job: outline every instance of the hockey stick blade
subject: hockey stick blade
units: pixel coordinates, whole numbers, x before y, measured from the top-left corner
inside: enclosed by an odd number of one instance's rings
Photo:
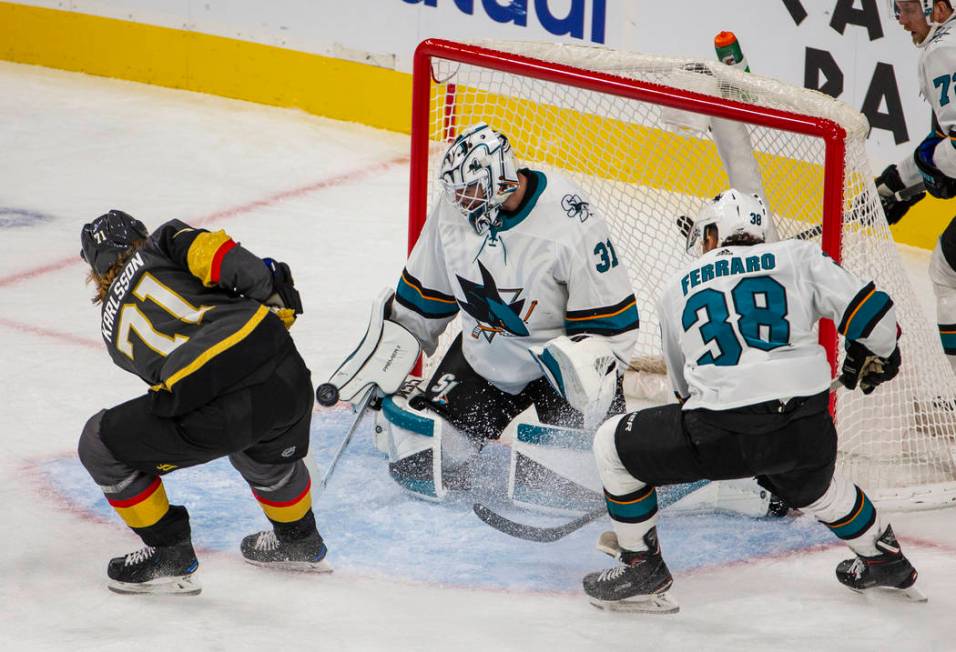
[[[563,525],[554,527],[539,527],[515,522],[493,511],[489,508],[479,503],[473,504],[473,510],[480,519],[493,528],[510,536],[530,541],[546,543],[556,541],[575,531],[606,514],[606,508],[602,507],[586,514]]]
[[[510,536],[530,541],[546,543],[556,541],[566,536],[605,515],[607,511],[605,507],[591,511],[563,525],[552,527],[541,527],[515,522],[495,512],[481,503],[475,503],[472,508],[476,515],[484,522],[495,529]],[[659,499],[659,508],[666,508],[709,483],[709,480],[700,480],[695,482],[673,486],[671,491],[661,495]]]

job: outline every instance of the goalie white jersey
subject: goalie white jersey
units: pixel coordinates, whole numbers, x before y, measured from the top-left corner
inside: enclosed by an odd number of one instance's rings
[[[818,342],[814,327],[821,316],[831,318],[845,338],[858,341],[878,356],[889,356],[896,346],[897,326],[892,300],[872,283],[865,283],[832,261],[815,244],[794,240],[747,246],[717,247],[686,266],[665,288],[657,308],[661,317],[662,344],[669,377],[678,395],[688,399],[683,409],[702,408],[724,410],[771,400],[813,395],[828,389],[832,373],[823,348]]]
[[[398,284],[390,319],[399,322],[417,336],[427,353],[433,353],[439,335],[456,313],[461,315],[464,356],[477,373],[504,391],[515,394],[543,373],[527,351],[530,345],[541,345],[560,335],[588,334],[605,337],[616,355],[626,362],[637,337],[638,311],[625,265],[618,258],[605,223],[578,187],[557,175],[522,169],[528,181],[525,197],[515,212],[501,211],[502,225],[479,236],[455,206],[443,196],[428,219]]]

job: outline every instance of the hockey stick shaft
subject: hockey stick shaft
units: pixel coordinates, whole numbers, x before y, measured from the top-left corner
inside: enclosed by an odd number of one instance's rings
[[[552,527],[541,527],[515,522],[499,514],[482,504],[477,503],[472,506],[475,514],[488,525],[510,536],[534,542],[554,542],[566,536],[605,515],[607,511],[605,507],[591,511],[563,525]],[[697,490],[709,484],[710,480],[700,480],[695,482],[673,486],[669,492],[661,493],[658,506],[662,509],[671,505]]]
[[[896,193],[895,193],[897,201],[907,201],[911,199],[915,196],[925,191],[925,185],[921,182],[917,184]],[[793,239],[808,240],[818,236],[822,233],[822,225],[816,225],[793,236]],[[869,221],[864,223],[865,226],[872,222],[872,217]],[[859,217],[854,221],[861,221]]]
[[[328,467],[321,480],[313,492],[315,499],[323,492],[329,481],[339,461],[343,455],[364,415],[368,408],[376,392],[376,388],[373,385],[367,392],[359,404],[355,416],[344,437],[340,443]]]

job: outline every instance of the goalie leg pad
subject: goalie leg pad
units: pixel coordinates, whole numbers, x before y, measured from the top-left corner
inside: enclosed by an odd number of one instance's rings
[[[417,361],[420,353],[420,343],[409,331],[402,326],[385,318],[393,294],[392,290],[384,290],[377,298],[372,308],[368,330],[359,345],[333,374],[329,381],[338,388],[340,399],[354,402],[375,384],[385,394],[391,394],[397,391]]]
[[[509,498],[521,506],[548,512],[573,514],[593,510],[601,505],[601,482],[591,454],[592,439],[590,431],[546,425],[536,422],[521,422],[516,425],[515,438],[512,444],[508,489]]]
[[[759,485],[755,478],[743,478],[712,482],[682,498],[668,509],[673,512],[695,513],[717,511],[734,513],[756,518],[768,516],[771,511],[771,501],[773,497],[771,491]]]
[[[395,395],[384,398],[376,424],[376,430],[381,429],[389,455],[389,474],[405,490],[417,497],[433,501],[441,501],[447,495],[450,475],[458,476],[477,456],[479,445],[435,414],[410,407],[406,396]]]

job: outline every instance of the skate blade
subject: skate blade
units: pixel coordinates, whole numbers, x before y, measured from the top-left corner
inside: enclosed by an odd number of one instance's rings
[[[177,595],[199,595],[202,589],[201,585],[190,575],[185,576],[165,577],[141,583],[133,583],[110,580],[106,587],[111,591],[120,594],[154,594]]]
[[[911,586],[905,589],[890,587],[874,587],[867,589],[859,589],[851,588],[855,593],[862,594],[881,595],[889,597],[904,599],[916,603],[923,603],[928,602],[928,598],[920,589],[915,586]]]
[[[291,561],[273,562],[262,562],[253,560],[245,559],[246,563],[259,567],[294,572],[329,573],[333,572],[333,568],[329,562],[324,559],[317,562]]]
[[[609,611],[633,613],[664,614],[671,614],[679,612],[680,608],[678,603],[666,592],[652,594],[614,601],[608,601],[590,598],[590,603],[597,608]]]
[[[895,592],[899,592],[905,598],[913,602],[922,603],[928,602],[928,598],[919,588],[912,586],[906,589],[894,589]]]

